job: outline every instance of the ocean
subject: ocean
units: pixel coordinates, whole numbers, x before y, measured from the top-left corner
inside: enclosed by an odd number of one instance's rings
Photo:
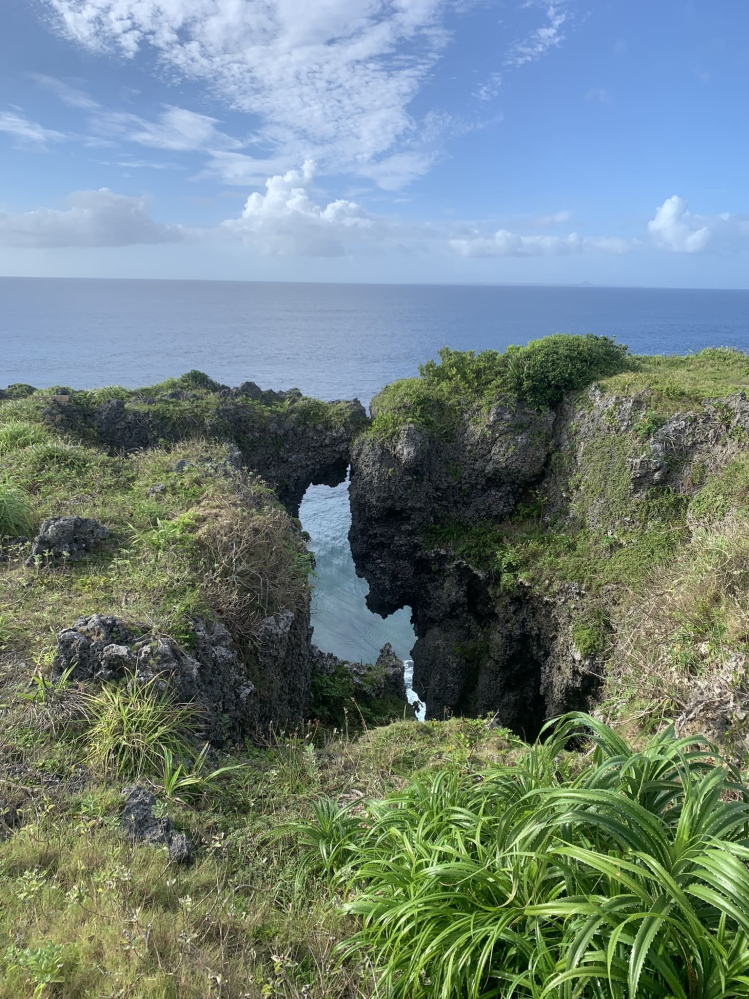
[[[348,285],[0,278],[0,387],[15,382],[84,388],[115,384],[138,388],[197,368],[224,384],[235,385],[250,379],[264,388],[300,388],[304,393],[328,400],[358,397],[365,405],[382,386],[398,378],[416,375],[419,363],[433,357],[443,345],[465,350],[499,349],[556,332],[593,333],[614,336],[636,353],[683,353],[721,344],[749,350],[749,291],[614,289],[591,287]],[[300,514],[317,559],[313,606],[314,641],[323,649],[350,660],[372,661],[386,640],[407,660],[414,639],[407,608],[384,620],[366,609],[367,584],[356,577],[346,538],[350,520],[345,483],[335,489],[321,486],[308,489]]]

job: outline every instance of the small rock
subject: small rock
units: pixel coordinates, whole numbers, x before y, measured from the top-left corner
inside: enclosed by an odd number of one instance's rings
[[[55,561],[69,560],[74,561],[81,560],[93,551],[97,543],[108,539],[111,533],[108,528],[91,518],[71,517],[52,517],[43,522],[39,533],[33,542],[31,554],[26,564],[33,564],[36,556]]]
[[[156,802],[155,795],[147,789],[138,785],[134,785],[125,789],[126,801],[121,817],[121,825],[123,830],[129,838],[135,841],[151,843],[155,845],[167,845],[171,836],[171,821],[165,817],[157,818],[154,813]]]
[[[12,833],[20,824],[20,816],[17,806],[10,801],[0,797],[0,840],[4,839]]]
[[[185,834],[181,833],[176,833],[172,835],[168,845],[168,851],[170,862],[177,864],[190,865],[194,862],[194,851],[193,844]]]
[[[148,488],[147,495],[152,496],[162,494],[166,491],[166,483],[158,483]]]
[[[174,463],[173,469],[176,473],[180,474],[189,469],[195,466],[190,462],[185,459],[181,459]]]
[[[126,799],[121,818],[121,827],[131,841],[159,846],[164,845],[168,850],[170,863],[189,864],[194,860],[194,846],[185,834],[174,832],[170,819],[165,816],[157,818],[155,814],[156,799],[154,794],[139,784],[124,789],[123,793]]]

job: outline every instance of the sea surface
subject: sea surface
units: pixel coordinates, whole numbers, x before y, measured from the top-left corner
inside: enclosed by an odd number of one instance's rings
[[[683,353],[721,344],[749,350],[749,291],[735,291],[477,286],[400,286],[0,278],[0,387],[15,382],[85,388],[116,384],[138,388],[196,368],[231,386],[252,379],[264,388],[299,387],[304,393],[328,400],[358,397],[365,405],[382,386],[398,378],[411,376],[444,345],[463,350],[499,349],[556,332],[606,334],[638,353]],[[346,538],[350,522],[347,485],[309,488],[300,516],[318,560],[313,603],[314,641],[323,649],[352,660],[372,661],[387,640],[407,660],[414,638],[407,608],[384,620],[366,610],[367,584],[356,577]]]

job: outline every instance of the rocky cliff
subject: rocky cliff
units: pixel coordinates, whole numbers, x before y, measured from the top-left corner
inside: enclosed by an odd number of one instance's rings
[[[262,476],[272,487],[293,517],[309,484],[337,485],[346,478],[351,440],[368,423],[365,411],[358,400],[326,403],[302,395],[298,388],[280,392],[260,389],[254,382],[246,382],[235,388],[218,384],[200,372],[192,372],[180,378],[141,390],[108,389],[80,393],[63,386],[45,394],[44,417],[55,429],[78,440],[102,446],[114,453],[127,453],[188,439],[202,438],[230,443],[237,449],[237,462]]]
[[[305,490],[313,481],[334,484],[345,477],[352,438],[369,420],[358,401],[325,403],[291,392],[264,392],[250,382],[232,390],[196,372],[149,389],[77,391],[64,387],[41,391],[19,384],[0,393],[0,677],[5,684],[27,686],[34,660],[53,683],[128,683],[168,685],[177,699],[200,705],[200,734],[216,745],[293,727],[320,711],[312,687],[322,658],[310,641],[310,573],[314,563],[295,513]],[[336,678],[338,694],[356,695],[361,709],[393,715],[398,698],[377,688],[384,668],[352,666],[327,656],[323,665]]]
[[[710,350],[695,359],[629,359],[623,371],[565,395],[552,406],[530,405],[500,385],[478,395],[474,386],[440,383],[425,406],[425,393],[432,391],[428,372],[373,399],[374,426],[357,440],[352,452],[350,541],[358,572],[370,583],[369,607],[384,615],[404,606],[411,607],[416,634],[414,688],[427,705],[428,715],[493,713],[498,722],[532,738],[546,719],[564,710],[588,708],[598,695],[630,597],[660,565],[669,564],[697,527],[700,492],[745,451],[749,440],[749,405],[741,387],[749,382],[746,356]]]

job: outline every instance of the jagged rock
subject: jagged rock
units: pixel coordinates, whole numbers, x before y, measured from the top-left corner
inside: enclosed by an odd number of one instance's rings
[[[90,680],[99,675],[103,670],[108,674],[107,679],[111,678],[112,670],[122,663],[122,657],[112,656],[105,662],[104,654],[106,649],[127,647],[133,640],[130,630],[113,616],[92,615],[79,618],[73,625],[58,634],[56,655],[53,661],[52,672],[53,681],[59,679],[62,674],[70,670],[69,677],[74,680]]]
[[[167,847],[170,861],[179,864],[191,864],[194,859],[194,849],[192,843],[185,834],[175,833],[170,819],[166,816],[156,817],[155,813],[156,799],[154,794],[142,786],[136,785],[124,789],[125,802],[121,816],[121,827],[131,841]]]
[[[170,687],[179,702],[196,701],[200,706],[201,737],[215,744],[246,737],[271,724],[283,727],[299,723],[306,715],[310,701],[310,629],[308,608],[302,608],[295,614],[287,610],[263,620],[258,630],[257,648],[254,660],[250,652],[240,655],[227,628],[219,621],[194,620],[195,654],[189,654],[172,640],[152,633],[148,627],[122,623],[117,617],[96,615],[79,618],[71,627],[59,632],[51,676],[55,680],[65,674],[73,681],[115,682],[131,678],[143,684],[153,681],[163,688]],[[258,691],[252,675],[263,678],[262,693]]]
[[[304,399],[297,388],[281,392],[265,391],[248,381],[235,390],[213,383],[206,398],[214,401],[201,416],[198,408],[190,419],[182,422],[164,416],[162,400],[187,403],[196,396],[190,390],[180,388],[150,395],[141,394],[134,403],[121,399],[111,399],[93,405],[81,399],[74,405],[50,398],[44,412],[45,417],[58,431],[89,441],[93,438],[114,453],[129,452],[155,447],[165,441],[175,442],[202,433],[206,438],[224,440],[229,446],[226,462],[229,469],[243,467],[258,473],[267,481],[293,516],[297,516],[302,497],[310,484],[336,485],[345,480],[353,437],[368,424],[367,412],[358,400],[323,403]],[[183,460],[176,463],[175,469],[182,472],[191,465]]]
[[[65,560],[76,561],[84,558],[93,551],[99,543],[109,538],[111,533],[108,528],[93,519],[77,517],[52,517],[43,522],[39,533],[34,540],[30,557],[26,560],[31,565],[37,556],[55,561]]]
[[[348,702],[352,697],[365,715],[372,710],[381,713],[384,705],[390,713],[401,702],[405,710],[407,703],[405,680],[405,665],[396,655],[391,645],[387,643],[380,652],[377,662],[373,665],[341,660],[333,654],[324,652],[313,645],[311,656],[313,689],[321,686],[322,692],[319,703],[314,705],[323,719],[336,724],[340,720],[335,717],[345,705],[338,701]],[[348,709],[354,706],[346,703]],[[321,679],[327,682],[320,685]]]
[[[384,679],[383,683],[385,693],[403,701],[407,699],[406,695],[405,672],[404,662],[398,657],[390,643],[386,643],[381,649],[375,665],[375,669],[382,672]]]
[[[173,833],[168,843],[168,854],[171,863],[189,866],[194,862],[194,848],[192,843],[185,833]]]
[[[434,539],[434,525],[504,525],[512,516],[519,502],[538,494],[545,499],[543,518],[556,521],[556,528],[603,530],[611,539],[611,553],[621,546],[617,533],[638,525],[637,505],[655,502],[665,495],[691,496],[744,447],[749,436],[749,403],[744,392],[704,403],[698,411],[677,413],[649,432],[652,401],[649,389],[622,398],[593,386],[583,395],[572,395],[545,414],[499,401],[488,410],[466,410],[446,435],[407,422],[390,440],[367,434],[356,439],[352,451],[350,496],[352,515],[350,541],[357,572],[369,582],[368,607],[383,616],[409,606],[418,640],[413,650],[414,688],[427,705],[427,716],[496,714],[499,723],[533,739],[546,719],[564,711],[590,709],[604,673],[602,655],[584,655],[576,649],[570,631],[588,606],[588,595],[556,580],[531,588],[509,571],[510,585],[498,588],[497,569],[473,567]],[[608,475],[627,475],[609,488]],[[582,489],[589,482],[601,483],[599,488]]]

